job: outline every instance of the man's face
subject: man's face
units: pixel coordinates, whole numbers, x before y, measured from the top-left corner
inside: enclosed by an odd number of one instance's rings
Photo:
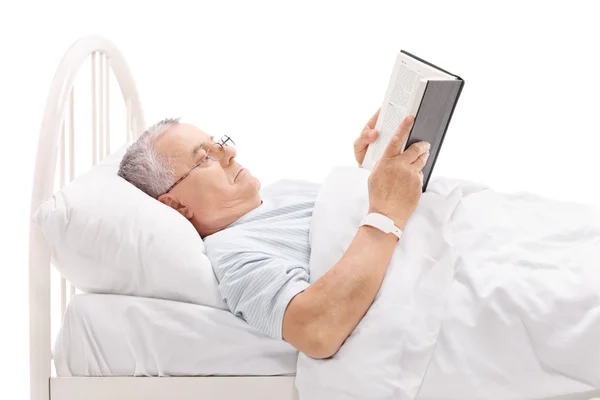
[[[200,166],[196,168],[166,195],[162,195],[159,199],[179,211],[192,221],[198,230],[222,229],[244,214],[260,205],[260,182],[247,170],[236,162],[236,149],[229,143],[224,148],[224,153],[221,161],[215,161],[209,158]],[[191,124],[178,124],[173,126],[156,141],[154,146],[157,151],[171,160],[175,173],[175,180],[179,179],[205,158],[210,147],[219,138],[214,138]],[[164,196],[170,197],[163,201]]]

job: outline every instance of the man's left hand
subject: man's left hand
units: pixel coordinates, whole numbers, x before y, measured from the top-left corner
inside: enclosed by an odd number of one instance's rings
[[[359,166],[361,166],[368,148],[369,144],[373,143],[377,139],[378,133],[375,129],[375,126],[380,110],[379,108],[376,113],[372,116],[364,127],[359,137],[355,140],[354,145],[354,150],[355,158]]]

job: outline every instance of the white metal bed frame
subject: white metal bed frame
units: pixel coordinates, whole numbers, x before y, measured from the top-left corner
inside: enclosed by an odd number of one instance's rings
[[[51,345],[51,270],[50,251],[42,234],[34,225],[30,223],[29,271],[30,361],[30,399],[35,400],[72,400],[84,398],[89,400],[102,399],[124,400],[139,399],[151,400],[166,399],[200,400],[205,399],[215,400],[236,399],[256,400],[261,399],[294,400],[298,398],[293,376],[243,377],[59,377],[51,375],[52,352]],[[75,178],[74,161],[74,84],[78,72],[86,60],[91,56],[92,78],[92,164],[99,162],[111,152],[110,134],[109,75],[111,66],[121,90],[127,110],[126,139],[128,144],[146,129],[146,124],[135,82],[124,58],[115,45],[102,37],[90,36],[79,39],[67,51],[57,69],[47,100],[38,143],[31,204],[31,215],[46,200],[53,195],[56,169],[58,160],[61,187]],[[70,300],[76,289],[61,277],[61,317],[64,313],[67,305],[67,292]],[[67,180],[65,127],[67,123],[69,130],[69,164]]]

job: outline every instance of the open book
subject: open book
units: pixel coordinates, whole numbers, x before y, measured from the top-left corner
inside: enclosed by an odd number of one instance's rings
[[[415,115],[415,120],[404,149],[419,141],[426,141],[431,144],[430,155],[427,164],[423,169],[423,191],[425,191],[442,145],[444,137],[464,84],[463,79],[415,56],[401,49],[397,57],[375,128],[379,133],[377,140],[368,147],[362,167],[372,169],[380,158],[399,125],[406,115]]]

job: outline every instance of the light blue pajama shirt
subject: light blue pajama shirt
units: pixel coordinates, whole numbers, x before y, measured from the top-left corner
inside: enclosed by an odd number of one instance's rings
[[[210,260],[219,284],[221,294],[232,313],[260,331],[276,339],[282,339],[282,325],[284,313],[290,300],[309,286],[309,265],[310,251],[309,236],[311,219],[315,202],[320,186],[314,183],[292,180],[283,180],[261,189],[263,204],[246,214],[223,230],[204,238],[207,256]]]

